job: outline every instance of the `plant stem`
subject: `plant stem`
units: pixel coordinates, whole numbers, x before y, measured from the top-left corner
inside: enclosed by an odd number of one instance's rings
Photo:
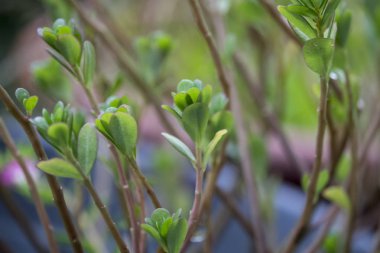
[[[208,26],[203,16],[201,8],[198,0],[189,0],[196,23],[201,33],[207,44],[216,68],[219,79],[224,92],[230,100],[230,105],[234,116],[237,129],[238,145],[242,160],[242,167],[248,195],[253,220],[252,225],[259,239],[254,243],[259,253],[268,252],[267,244],[264,233],[263,234],[259,212],[259,200],[257,190],[257,188],[253,179],[252,170],[252,165],[247,143],[246,129],[244,127],[244,122],[242,117],[238,94],[235,85],[232,85],[230,78],[228,78],[222,64],[222,61]]]
[[[45,173],[50,187],[52,191],[55,203],[58,209],[63,221],[63,223],[67,232],[72,246],[75,253],[82,253],[83,250],[78,234],[70,216],[70,213],[67,207],[62,190],[62,188],[55,177],[51,175]],[[0,98],[8,110],[19,123],[22,127],[31,143],[36,154],[39,160],[47,160],[46,154],[38,138],[35,130],[27,117],[19,110],[3,87],[4,86],[0,85]]]
[[[302,237],[305,232],[311,218],[314,208],[313,201],[315,197],[318,176],[321,169],[322,164],[324,141],[324,137],[326,125],[326,114],[328,94],[328,83],[326,77],[321,76],[320,81],[321,79],[321,92],[318,113],[318,126],[316,146],[316,152],[313,169],[310,180],[310,184],[306,194],[306,201],[302,215],[292,232],[290,237],[282,252],[286,253],[290,253],[294,252],[296,245]]]
[[[127,158],[127,159],[132,168],[141,182],[145,188],[149,197],[150,197],[155,208],[160,208],[161,206],[161,204],[159,200],[152,187],[145,176],[142,173],[140,169],[137,164],[136,160],[132,158],[128,157]]]
[[[102,201],[95,189],[91,181],[83,172],[79,163],[71,151],[67,151],[69,152],[65,152],[65,156],[70,163],[73,164],[81,176],[84,184],[91,196],[94,202],[101,214],[118,247],[121,253],[129,253],[129,249],[123,240],[121,235],[117,229],[116,225],[113,221],[105,205]]]
[[[354,233],[356,212],[357,192],[357,184],[358,160],[358,140],[356,126],[355,115],[355,111],[354,100],[349,75],[345,70],[346,86],[348,96],[349,106],[349,123],[350,127],[351,147],[351,159],[352,161],[351,166],[351,170],[348,182],[348,192],[350,199],[350,204],[351,208],[348,214],[345,241],[343,249],[343,252],[350,252],[352,238]]]
[[[188,222],[188,228],[185,241],[182,247],[181,252],[182,253],[184,252],[193,234],[194,233],[199,222],[201,211],[200,206],[201,208],[201,202],[203,183],[203,178],[204,172],[202,166],[202,155],[200,150],[197,146],[196,149],[196,168],[195,166],[196,174],[196,178],[194,196],[193,205],[190,212],[190,216]]]
[[[54,253],[58,253],[59,251],[58,245],[54,236],[54,230],[52,226],[45,208],[41,199],[38,192],[37,187],[33,179],[33,178],[28,169],[25,161],[18,151],[16,146],[11,137],[4,123],[2,118],[0,116],[0,136],[3,140],[6,146],[9,150],[14,158],[17,162],[21,168],[24,175],[27,183],[40,220],[45,231],[48,241],[50,252]]]

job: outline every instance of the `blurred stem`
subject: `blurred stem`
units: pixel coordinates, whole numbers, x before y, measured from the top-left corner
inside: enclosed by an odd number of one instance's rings
[[[351,207],[347,218],[346,236],[344,245],[343,252],[350,252],[351,244],[355,227],[356,213],[357,191],[357,184],[358,160],[358,140],[356,126],[356,117],[354,101],[352,89],[349,75],[347,71],[345,71],[346,84],[346,88],[348,96],[349,104],[349,118],[351,146],[350,150],[352,163],[351,164],[351,171],[348,182],[348,193],[350,200],[350,205]]]
[[[195,189],[194,196],[193,205],[190,212],[190,216],[188,222],[188,228],[185,241],[181,250],[181,253],[185,252],[185,250],[190,240],[196,229],[199,222],[201,211],[201,200],[203,183],[203,179],[204,171],[202,167],[202,153],[200,149],[196,146],[195,150],[196,156],[196,162],[195,166],[196,176]]]
[[[49,246],[50,252],[54,253],[58,253],[59,251],[58,245],[54,236],[54,231],[43,203],[39,195],[37,187],[32,176],[29,171],[25,161],[18,151],[16,146],[11,137],[8,131],[2,118],[0,116],[0,135],[6,146],[9,150],[14,158],[17,162],[21,168],[24,175],[32,197],[38,215],[46,234]]]
[[[118,43],[112,34],[108,33],[107,29],[103,25],[99,23],[95,23],[85,12],[81,6],[74,0],[66,0],[67,3],[77,11],[83,22],[95,32],[112,53],[116,59],[119,65],[129,76],[132,80],[131,84],[133,84],[137,90],[141,93],[147,103],[152,104],[155,110],[158,117],[168,131],[176,136],[176,130],[173,128],[166,115],[161,108],[160,100],[157,95],[152,91],[154,91],[139,74],[137,70],[135,69],[134,64],[126,53],[122,46]]]
[[[322,165],[324,136],[326,127],[326,117],[328,93],[328,84],[327,79],[324,75],[320,77],[321,85],[320,100],[319,104],[318,115],[318,126],[316,146],[316,151],[314,164],[310,180],[310,184],[306,193],[306,202],[301,216],[293,230],[293,231],[282,252],[286,253],[290,253],[294,252],[296,246],[299,241],[302,237],[306,230],[312,216],[313,210],[314,208],[313,201],[315,197],[318,176]]]
[[[115,223],[112,219],[106,207],[100,198],[89,178],[84,174],[79,163],[74,156],[71,150],[64,154],[67,159],[70,163],[74,165],[78,172],[81,176],[84,184],[91,196],[94,202],[101,214],[107,226],[116,242],[120,252],[125,253],[129,253],[128,247],[123,240],[119,232],[116,227]]]
[[[26,215],[22,211],[23,209],[16,204],[7,188],[6,188],[0,184],[0,199],[3,205],[8,209],[9,213],[22,231],[27,239],[28,239],[37,252],[42,253],[48,253],[48,251],[45,247],[40,241],[39,238]],[[3,250],[0,246],[0,252],[8,252]]]
[[[75,253],[82,253],[83,249],[77,232],[75,227],[73,223],[63,195],[62,188],[55,177],[51,175],[45,173],[54,198],[55,203],[58,209],[62,219],[73,249]],[[4,86],[0,85],[0,98],[8,110],[19,123],[22,127],[31,143],[34,150],[39,160],[47,160],[47,156],[38,138],[36,131],[31,123],[27,117],[19,110],[3,87]]]
[[[255,245],[259,253],[263,253],[269,251],[261,223],[259,212],[259,199],[257,189],[252,172],[252,163],[248,148],[247,140],[248,138],[241,113],[242,112],[239,97],[237,91],[236,86],[232,84],[230,75],[228,77],[223,67],[221,58],[213,38],[204,17],[198,0],[189,0],[193,15],[198,28],[207,44],[216,68],[219,80],[226,96],[229,98],[231,107],[237,128],[237,135],[239,152],[242,158],[242,166],[249,202],[251,205],[251,212],[253,221],[252,226],[258,236],[258,240],[256,241]]]
[[[142,173],[135,159],[133,158],[127,157],[127,159],[132,168],[136,174],[140,181],[144,186],[146,190],[149,197],[150,197],[155,208],[159,208],[162,207],[160,202],[152,187],[145,176]]]

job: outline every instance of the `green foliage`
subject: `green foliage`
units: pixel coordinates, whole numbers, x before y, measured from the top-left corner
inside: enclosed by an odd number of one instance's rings
[[[192,152],[187,145],[180,140],[176,137],[166,133],[162,133],[162,134],[165,138],[179,153],[183,155],[189,159],[191,163],[195,164],[196,161],[195,157]]]
[[[17,99],[23,106],[26,112],[27,116],[32,116],[34,110],[38,102],[38,97],[36,96],[30,96],[29,92],[25,89],[23,88],[19,88],[15,90],[15,95]]]
[[[305,61],[309,68],[320,75],[325,77],[329,73],[332,63],[334,52],[334,42],[332,39],[316,38],[306,42],[303,48],[303,52]]]
[[[79,133],[78,140],[78,161],[85,175],[88,175],[93,167],[97,157],[97,154],[98,144],[96,132],[94,126],[89,123],[86,123],[81,129]]]
[[[70,163],[62,159],[56,158],[55,158],[48,160],[39,162],[37,165],[38,168],[47,173],[58,177],[63,177],[77,179],[82,179],[81,175],[75,167]]]
[[[181,208],[175,213],[171,215],[166,209],[162,208],[157,208],[152,214],[150,218],[146,218],[145,221],[146,223],[140,226],[151,236],[155,239],[165,252],[170,253],[179,253],[185,239],[187,231],[187,220],[181,217]]]
[[[87,86],[91,85],[94,76],[96,65],[96,60],[95,49],[91,42],[86,40],[83,44],[83,51],[81,65],[82,70],[84,79],[84,84]]]
[[[321,192],[326,186],[329,180],[329,172],[327,169],[323,169],[325,170],[320,171],[318,175],[316,186],[315,196],[318,196]],[[310,183],[310,177],[308,174],[304,174],[302,177],[301,182],[302,187],[305,192],[308,190]]]
[[[119,107],[119,109],[114,108],[115,112],[106,112],[100,115],[96,120],[95,124],[97,129],[110,141],[118,148],[120,152],[129,157],[133,158],[135,157],[138,133],[137,124],[134,118],[124,110],[123,111],[124,107]]]
[[[344,189],[340,186],[332,186],[323,191],[323,195],[325,198],[331,201],[337,205],[341,208],[349,212],[351,208],[350,200],[347,194]]]

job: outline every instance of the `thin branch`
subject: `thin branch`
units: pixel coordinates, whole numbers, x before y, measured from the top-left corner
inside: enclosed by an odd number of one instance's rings
[[[302,237],[306,230],[312,215],[314,206],[313,203],[315,196],[316,189],[318,176],[321,169],[322,163],[324,141],[324,137],[326,125],[326,114],[328,94],[328,83],[325,77],[321,77],[321,92],[318,113],[319,111],[318,124],[318,128],[316,146],[316,154],[309,187],[306,194],[306,200],[303,212],[294,229],[282,252],[286,253],[290,253],[294,252],[296,245]]]
[[[10,152],[21,168],[24,175],[31,194],[31,196],[35,205],[37,213],[41,222],[48,240],[49,248],[52,253],[58,253],[59,251],[58,245],[56,240],[54,236],[54,230],[42,201],[40,197],[38,192],[37,187],[24,159],[19,153],[16,146],[11,137],[8,131],[2,118],[0,116],[0,136],[3,140],[6,146]]]
[[[195,0],[189,0],[193,15],[200,31],[207,44],[216,68],[219,79],[224,92],[229,99],[230,97],[230,104],[235,120],[237,128],[237,135],[239,151],[242,158],[242,167],[248,195],[253,220],[252,225],[259,239],[256,241],[255,245],[259,253],[267,252],[268,250],[264,232],[262,230],[261,221],[259,213],[259,199],[257,189],[252,172],[252,161],[249,152],[246,133],[240,107],[239,98],[235,85],[232,85],[223,68],[222,61],[214,41],[202,14],[202,11],[199,4],[199,1]]]
[[[83,249],[77,232],[72,220],[64,198],[62,188],[55,177],[51,175],[45,173],[50,187],[53,194],[54,200],[57,207],[62,218],[64,225],[69,237],[71,245],[76,253],[82,253]],[[38,136],[34,128],[27,117],[19,110],[3,87],[4,86],[0,85],[0,98],[8,110],[19,123],[22,127],[31,143],[34,150],[39,160],[47,160],[46,154],[37,136]]]

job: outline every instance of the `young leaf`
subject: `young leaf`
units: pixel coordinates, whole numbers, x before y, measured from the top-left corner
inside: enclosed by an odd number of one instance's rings
[[[205,152],[203,160],[203,168],[205,171],[208,162],[210,158],[212,153],[224,135],[227,134],[228,130],[224,129],[217,132],[214,137],[211,141],[207,146],[205,150]]]
[[[189,106],[183,111],[182,120],[183,126],[186,131],[192,139],[196,144],[200,144],[201,141],[204,135],[207,124],[209,118],[209,114],[208,105],[204,103],[196,103]]]
[[[193,163],[196,161],[195,157],[191,151],[187,146],[187,145],[177,138],[176,137],[166,133],[162,133],[162,134],[169,143],[180,153],[186,157]]]
[[[322,76],[326,76],[330,70],[333,58],[334,52],[334,42],[332,39],[320,38],[316,38],[306,42],[303,48],[303,53],[305,61],[308,67],[313,71],[317,73]]]
[[[31,96],[23,100],[24,107],[28,116],[31,116],[38,102],[38,97],[36,96]]]
[[[305,18],[304,19],[301,15],[295,14],[289,11],[286,6],[279,6],[278,9],[281,14],[286,18],[293,27],[298,29],[304,34],[303,39],[307,40],[310,39],[317,37],[316,31],[315,31]]]
[[[334,18],[336,9],[338,6],[340,2],[340,0],[330,0],[327,5],[323,14],[322,23],[321,21],[322,27],[323,31],[324,30],[329,27]]]
[[[195,87],[195,86],[194,82],[190,80],[184,79],[185,80],[181,80],[177,86],[177,91],[178,93],[182,92],[186,92],[189,89],[193,87]]]
[[[61,123],[55,123],[51,125],[48,129],[47,134],[52,144],[57,148],[63,152],[62,148],[66,148],[69,142],[69,128],[67,124],[63,123],[59,122]]]
[[[351,24],[352,15],[351,12],[345,11],[347,12],[342,13],[337,20],[337,26],[336,43],[338,46],[343,47],[345,46],[347,41]]]
[[[130,156],[134,156],[137,142],[137,124],[134,118],[130,115],[126,113],[121,112],[117,112],[112,115],[108,126],[109,128],[109,133],[112,137],[112,141],[121,152],[126,155]]]
[[[20,103],[23,103],[25,99],[29,98],[30,96],[29,92],[26,89],[22,88],[17,88],[15,92],[15,95],[17,99]]]
[[[299,15],[308,17],[312,18],[316,18],[317,16],[317,15],[314,10],[308,7],[300,5],[289,5],[288,7],[287,5],[287,10],[292,13]]]
[[[327,199],[333,202],[343,209],[347,210],[348,212],[350,209],[350,202],[349,198],[347,194],[342,187],[337,186],[333,186],[328,188],[323,192],[323,196]]]
[[[46,161],[42,161],[37,164],[37,167],[43,171],[49,174],[60,177],[64,177],[78,179],[82,179],[81,175],[80,174],[74,166],[70,163],[62,159],[56,158],[51,159]]]
[[[162,239],[159,233],[156,229],[156,228],[148,224],[142,224],[141,226],[143,230],[144,230],[156,240],[166,253],[168,250],[165,241]]]
[[[72,65],[74,65],[78,64],[80,59],[81,53],[81,46],[79,42],[76,37],[70,34],[61,34],[63,35],[59,35],[56,44],[57,49],[62,56]]]
[[[86,40],[83,44],[82,66],[82,70],[84,78],[85,85],[89,86],[92,82],[95,71],[96,66],[96,62],[95,49],[91,42]]]
[[[180,218],[176,224],[172,224],[168,232],[167,237],[168,253],[179,253],[182,246],[186,237],[187,229],[188,225],[186,219],[182,218]]]
[[[163,105],[160,107],[165,110],[172,114],[177,120],[181,121],[181,115],[175,110],[169,106],[167,105]]]
[[[96,160],[97,154],[98,144],[96,132],[94,128],[91,124],[87,123],[81,129],[79,133],[78,140],[78,160],[83,170],[85,175],[88,175],[93,167],[94,164]]]

